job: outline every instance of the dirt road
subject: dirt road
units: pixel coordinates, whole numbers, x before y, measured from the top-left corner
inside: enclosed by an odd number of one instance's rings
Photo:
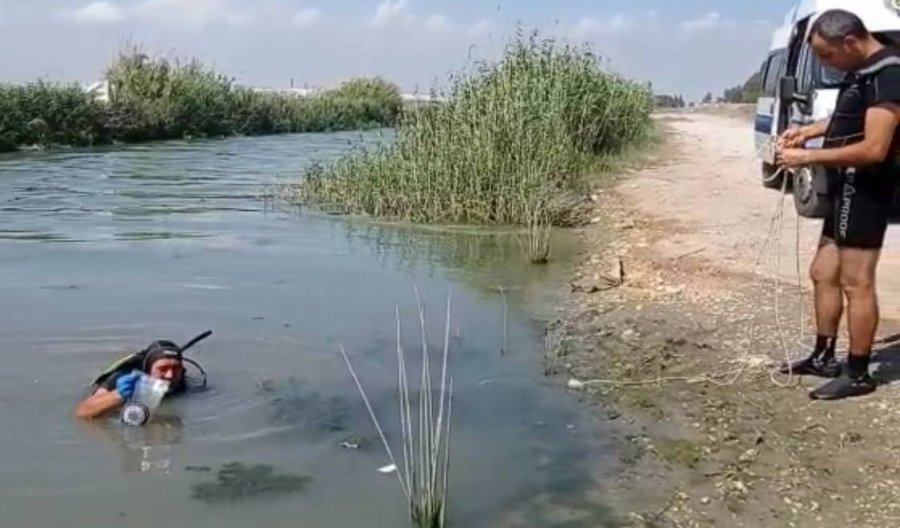
[[[605,407],[612,429],[618,430],[622,454],[616,476],[603,490],[604,496],[629,508],[631,526],[654,527],[900,527],[900,413],[895,401],[899,396],[892,382],[900,379],[900,350],[879,349],[872,370],[884,384],[874,395],[857,400],[827,403],[810,401],[808,391],[822,381],[775,375],[773,367],[811,342],[808,265],[821,228],[821,221],[797,220],[790,196],[783,198],[783,218],[776,218],[780,194],[761,187],[753,145],[752,124],[745,118],[699,113],[660,115],[660,123],[669,131],[667,143],[646,166],[596,190],[597,218],[582,232],[587,253],[571,285],[571,303],[556,327],[548,353],[548,369],[571,388]],[[900,318],[900,233],[892,227],[878,281],[885,318]],[[890,333],[897,325],[886,319],[882,334]]]
[[[689,253],[704,257],[731,271],[768,273],[777,270],[783,280],[797,283],[797,262],[799,257],[801,284],[808,286],[808,268],[821,231],[822,221],[800,218],[796,215],[792,197],[761,187],[759,161],[755,158],[752,123],[741,118],[698,113],[664,115],[659,118],[673,130],[671,138],[675,158],[663,166],[638,173],[620,188],[621,192],[643,216],[673,222],[672,236],[657,241],[652,248],[663,258],[674,258]],[[889,230],[878,281],[885,319],[900,319],[900,226],[892,226]],[[774,224],[781,229],[770,235],[769,230],[781,201],[784,215]],[[764,263],[758,264],[763,242],[781,241],[777,252],[772,246],[763,252]]]

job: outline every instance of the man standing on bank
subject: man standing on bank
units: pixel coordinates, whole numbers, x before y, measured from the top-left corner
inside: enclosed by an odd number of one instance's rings
[[[835,378],[810,393],[811,399],[834,400],[869,394],[877,388],[869,372],[869,363],[880,314],[875,289],[876,269],[885,237],[896,181],[900,175],[900,50],[886,47],[869,32],[858,16],[844,10],[830,10],[821,14],[810,29],[809,44],[824,65],[846,73],[833,116],[826,121],[786,131],[780,139],[776,159],[779,166],[789,168],[807,165],[822,165],[829,172],[831,212],[825,218],[820,244],[811,268],[811,277],[814,283],[817,332],[816,348],[808,358],[782,367],[782,372]],[[844,295],[847,300],[850,347],[846,370],[842,369],[835,357],[835,343],[842,314]],[[802,149],[808,140],[824,136],[823,149]]]

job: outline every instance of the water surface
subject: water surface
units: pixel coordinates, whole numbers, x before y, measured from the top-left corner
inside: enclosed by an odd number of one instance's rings
[[[345,345],[392,440],[397,447],[395,306],[402,312],[402,342],[412,357],[420,343],[414,285],[425,303],[431,350],[442,347],[446,296],[453,292],[451,369],[455,379],[451,516],[457,526],[494,526],[538,497],[549,495],[586,513],[574,520],[552,522],[535,513],[524,526],[598,526],[605,522],[605,508],[578,502],[579,492],[592,484],[585,458],[603,452],[602,437],[567,396],[541,379],[541,329],[523,309],[560,270],[527,266],[511,237],[487,233],[422,230],[274,209],[261,197],[266,186],[297,174],[307,163],[344,153],[359,134],[330,134],[188,142],[0,158],[0,388],[0,526],[109,528],[175,526],[234,528],[251,526],[404,527],[404,505],[395,480],[376,471],[388,462],[337,348]],[[166,404],[155,423],[143,429],[122,429],[114,419],[86,425],[71,418],[74,405],[95,373],[120,355],[157,339],[186,340],[209,327],[216,334],[191,352],[210,374],[209,389]],[[220,471],[233,480],[237,466],[247,470],[240,476],[272,489],[259,495],[216,486]]]

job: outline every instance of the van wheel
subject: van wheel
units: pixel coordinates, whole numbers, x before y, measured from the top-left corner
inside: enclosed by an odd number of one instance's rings
[[[762,183],[765,188],[777,190],[781,190],[784,183],[784,172],[779,173],[776,167],[763,161],[761,170],[762,176]]]
[[[792,179],[793,195],[796,210],[799,216],[807,218],[812,218],[817,219],[824,218],[828,211],[828,199],[827,195],[817,191],[813,183],[816,172],[812,169],[807,167],[803,167],[795,172]]]

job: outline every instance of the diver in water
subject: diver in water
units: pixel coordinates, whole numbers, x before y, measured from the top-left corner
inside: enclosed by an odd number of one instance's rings
[[[184,356],[184,352],[213,333],[208,330],[181,347],[170,341],[156,341],[142,351],[122,359],[109,367],[95,379],[91,387],[91,393],[79,403],[75,411],[75,417],[82,419],[94,419],[108,412],[120,409],[133,396],[139,382],[144,375],[157,380],[163,380],[169,384],[166,396],[182,395],[188,388],[185,364],[194,365],[199,371],[202,378],[202,386],[206,386],[206,374],[202,367],[194,361]]]

